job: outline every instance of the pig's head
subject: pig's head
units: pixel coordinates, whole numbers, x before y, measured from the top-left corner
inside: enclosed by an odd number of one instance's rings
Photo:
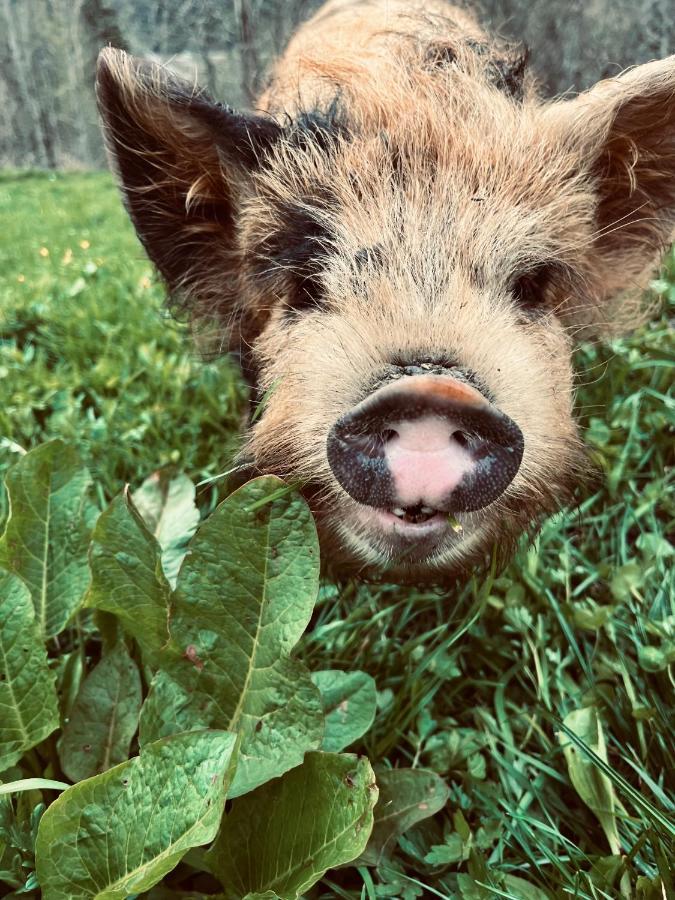
[[[273,472],[302,485],[316,515],[325,556],[342,570],[405,580],[445,580],[513,541],[568,499],[585,467],[573,415],[572,353],[577,335],[636,323],[636,297],[672,230],[675,217],[675,57],[636,68],[569,101],[546,103],[513,95],[479,69],[468,52],[451,66],[395,68],[387,85],[368,82],[367,73],[352,73],[337,102],[285,120],[233,112],[155,68],[113,51],[104,51],[99,68],[98,95],[108,143],[134,225],[178,306],[187,310],[203,344],[237,351],[262,403],[249,430],[243,456],[255,472]]]

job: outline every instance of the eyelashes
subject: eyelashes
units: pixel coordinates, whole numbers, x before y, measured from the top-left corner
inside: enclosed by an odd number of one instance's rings
[[[542,265],[515,278],[511,286],[511,292],[517,304],[526,311],[537,311],[541,308],[547,289],[550,285],[552,276],[549,265]]]
[[[511,283],[510,291],[518,307],[531,316],[543,315],[548,312],[549,302],[554,291],[559,292],[560,286],[569,283],[569,274],[564,267],[555,262],[548,262],[539,265],[518,275]]]
[[[285,297],[284,308],[285,314],[299,314],[314,311],[323,307],[324,293],[318,272],[313,271],[304,273],[299,271],[291,274],[289,279],[290,283],[288,292]]]

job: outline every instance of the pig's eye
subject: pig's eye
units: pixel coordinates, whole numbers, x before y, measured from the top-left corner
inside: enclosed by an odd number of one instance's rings
[[[298,313],[309,312],[321,308],[323,299],[323,287],[317,273],[312,271],[306,272],[299,271],[291,274],[290,279],[290,289],[285,297],[284,310],[290,313]]]
[[[545,300],[554,279],[557,269],[554,264],[544,264],[518,276],[511,285],[511,291],[519,307],[529,314],[536,315],[545,311]]]

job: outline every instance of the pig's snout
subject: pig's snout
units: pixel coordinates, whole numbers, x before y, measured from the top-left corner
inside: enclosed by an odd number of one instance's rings
[[[515,422],[496,408],[474,387],[449,375],[423,374],[404,377],[379,388],[338,420],[329,433],[327,445],[328,461],[335,477],[348,494],[362,504],[422,518],[435,512],[458,513],[484,508],[500,496],[515,477],[523,456],[523,436]]]

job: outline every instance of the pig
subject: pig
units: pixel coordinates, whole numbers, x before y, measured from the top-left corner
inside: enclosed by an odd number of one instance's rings
[[[273,473],[300,487],[315,514],[324,559],[336,575],[444,585],[479,569],[487,559],[506,561],[520,535],[535,532],[542,519],[571,501],[588,468],[573,411],[573,350],[580,339],[634,328],[644,318],[641,293],[675,225],[675,56],[641,65],[569,99],[542,100],[523,51],[485,33],[472,15],[441,0],[330,0],[292,36],[253,112],[233,110],[163,69],[109,48],[100,53],[96,93],[110,157],[139,238],[165,281],[173,311],[186,317],[202,350],[236,352],[259,405],[245,436],[240,462],[248,473]]]

